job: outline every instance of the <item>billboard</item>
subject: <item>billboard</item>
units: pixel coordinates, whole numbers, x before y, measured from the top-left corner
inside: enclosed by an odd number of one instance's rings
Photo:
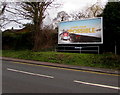
[[[58,28],[59,28],[58,31],[58,44],[102,44],[103,42],[103,29],[102,24],[103,26],[102,21],[103,23],[102,18],[103,17],[98,17],[100,18],[94,18],[81,20],[71,21],[60,22]]]

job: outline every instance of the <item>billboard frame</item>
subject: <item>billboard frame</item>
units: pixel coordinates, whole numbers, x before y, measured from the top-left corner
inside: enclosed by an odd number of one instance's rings
[[[92,17],[94,18],[87,18],[79,20],[75,20],[67,21],[62,21],[58,23],[58,45],[63,45],[61,44],[65,45],[66,44],[70,45],[74,44],[72,45],[76,44],[80,45],[78,44],[87,44],[85,45],[90,44],[103,44],[103,17]],[[90,20],[95,19],[99,19],[100,18],[101,20],[101,41],[99,42],[82,42],[68,43],[59,43],[59,35],[60,23],[64,22],[68,22],[81,21]]]

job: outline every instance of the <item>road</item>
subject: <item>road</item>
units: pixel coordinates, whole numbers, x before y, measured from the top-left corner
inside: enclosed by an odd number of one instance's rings
[[[27,63],[23,63],[8,61],[3,61],[2,68],[3,69],[2,74],[3,72],[2,79],[2,89],[3,93],[118,93],[118,76],[105,74],[101,74],[92,72],[87,72],[83,71],[66,69],[55,67],[42,66],[26,64]]]

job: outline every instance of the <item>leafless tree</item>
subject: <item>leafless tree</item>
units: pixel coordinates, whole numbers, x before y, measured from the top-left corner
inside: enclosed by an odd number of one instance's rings
[[[89,18],[92,17],[96,17],[102,13],[104,8],[101,6],[99,2],[96,3],[86,9],[85,13],[87,18],[88,16]]]
[[[3,2],[1,3],[2,5],[1,9],[0,22],[1,28],[4,29],[8,24],[8,26],[13,23],[13,22],[18,24],[22,24],[20,21],[24,19],[20,18],[19,17],[16,12],[15,9],[17,9],[16,5],[17,7],[17,3],[13,2]]]
[[[98,2],[94,4],[88,7],[88,6],[83,10],[76,12],[78,11],[73,12],[71,15],[71,16],[73,20],[77,20],[81,19],[88,18],[96,17],[102,13],[104,8],[102,8],[104,7],[100,5],[100,2]]]
[[[54,28],[55,27],[57,27],[58,22],[65,21],[69,21],[70,15],[64,11],[60,11],[59,13],[58,11],[57,17],[53,19]]]
[[[61,21],[68,21],[70,16],[68,15],[69,14],[64,11],[62,11],[57,14],[57,19],[59,19]]]
[[[86,14],[85,16],[84,12],[79,11],[79,12],[76,11],[70,14],[70,15],[73,21],[74,20],[78,20],[84,18],[86,18]]]
[[[4,20],[3,13],[4,15],[5,9],[7,4],[4,2],[0,2],[0,29],[2,27],[2,23]]]
[[[7,4],[4,2],[0,2],[0,14],[1,16],[4,12]]]
[[[43,42],[44,43],[43,39],[44,39],[42,35],[43,35],[42,27],[43,25],[43,20],[44,20],[46,16],[45,13],[48,8],[51,7],[52,3],[53,5],[54,0],[44,0],[41,2],[27,2],[21,3],[21,4],[23,10],[19,11],[21,15],[25,17],[27,19],[31,19],[33,24],[34,24],[33,30],[34,34],[34,45],[33,50],[36,51],[40,50],[42,46]]]

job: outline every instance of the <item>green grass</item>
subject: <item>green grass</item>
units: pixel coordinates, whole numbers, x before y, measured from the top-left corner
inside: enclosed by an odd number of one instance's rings
[[[34,52],[27,50],[21,51],[7,50],[3,50],[2,52],[2,56],[6,57],[10,57],[23,59],[36,60],[38,61],[49,62],[63,64],[75,65],[82,66],[96,67],[105,68],[114,69],[118,69],[116,70],[120,69],[120,57],[119,55],[109,54],[86,54],[72,53],[68,53],[52,52]]]

